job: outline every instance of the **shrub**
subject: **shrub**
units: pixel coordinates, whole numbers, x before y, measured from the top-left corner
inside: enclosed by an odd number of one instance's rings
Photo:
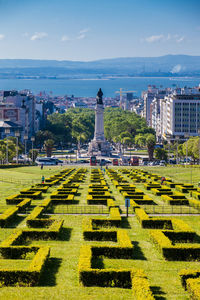
[[[181,276],[181,282],[184,288],[186,288],[186,285],[187,279],[192,278],[196,278],[200,277],[200,269],[182,269],[179,273],[180,278]]]
[[[38,284],[40,277],[45,265],[45,263],[49,256],[50,252],[50,248],[48,247],[42,247],[38,249],[37,248],[37,252],[27,270],[14,270],[6,269],[0,270],[0,281],[2,285],[9,286],[16,285],[16,284],[20,286],[34,286]]]
[[[192,238],[192,234],[189,232],[187,236],[186,233],[184,233],[174,232],[174,238],[173,235],[173,231],[165,231],[157,230],[155,231],[150,231],[151,238],[152,238],[155,244],[157,244],[161,252],[165,259],[175,261],[191,261],[196,260],[200,258],[200,245],[198,244],[185,243],[181,244],[175,245],[172,243],[173,239],[176,240],[182,240],[185,234],[188,238],[191,234],[191,238]]]
[[[191,298],[191,299],[195,299],[196,300],[200,299],[200,280],[199,278],[195,279],[191,279],[193,278],[187,280],[187,289],[190,294]]]
[[[31,199],[26,198],[28,199],[26,199],[25,197],[25,199],[20,202],[20,203],[15,206],[18,207],[18,211],[22,211],[26,208],[30,206],[31,202]]]
[[[135,272],[131,272],[132,289],[133,293],[134,299],[139,300],[151,300],[155,299],[150,288],[150,286],[148,280],[146,276],[142,270],[138,270]]]
[[[19,209],[18,207],[11,207],[13,208],[8,208],[4,213],[0,215],[0,227],[4,227],[7,226],[7,225],[10,221],[11,220],[16,217],[17,213]]]
[[[144,228],[172,228],[172,224],[170,219],[158,218],[153,218],[148,216],[144,209],[139,208],[135,208],[135,212],[136,216],[140,223],[143,229]]]

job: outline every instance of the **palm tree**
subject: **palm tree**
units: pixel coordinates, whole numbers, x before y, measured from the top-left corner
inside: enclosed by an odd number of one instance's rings
[[[150,161],[153,160],[154,146],[155,148],[156,141],[155,136],[152,134],[146,134],[146,144],[149,156],[149,159]]]
[[[51,139],[47,139],[44,144],[44,146],[46,153],[47,157],[51,157],[53,148],[54,146],[54,141]]]

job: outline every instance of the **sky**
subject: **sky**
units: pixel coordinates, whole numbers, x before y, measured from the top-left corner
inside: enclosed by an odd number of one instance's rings
[[[200,0],[165,0],[0,0],[0,59],[48,59],[82,61],[89,61],[108,58],[125,57],[145,57],[160,56],[170,54],[200,55]]]

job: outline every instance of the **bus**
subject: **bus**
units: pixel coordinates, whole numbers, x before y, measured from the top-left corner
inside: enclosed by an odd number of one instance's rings
[[[56,158],[46,157],[38,157],[35,162],[38,164],[36,165],[58,165],[58,163],[62,163],[64,162]]]
[[[90,159],[90,165],[92,166],[96,166],[97,165],[97,161],[96,156],[91,156]]]
[[[119,164],[119,163],[118,159],[113,159],[113,166],[118,166]]]
[[[139,166],[139,157],[135,156],[134,155],[130,161],[130,165],[135,166]]]

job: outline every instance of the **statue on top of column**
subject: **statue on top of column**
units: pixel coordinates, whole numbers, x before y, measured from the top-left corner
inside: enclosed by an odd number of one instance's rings
[[[101,89],[102,88],[100,88],[97,94],[96,100],[97,98],[97,104],[102,104],[103,106],[103,100],[102,99],[103,93]]]

